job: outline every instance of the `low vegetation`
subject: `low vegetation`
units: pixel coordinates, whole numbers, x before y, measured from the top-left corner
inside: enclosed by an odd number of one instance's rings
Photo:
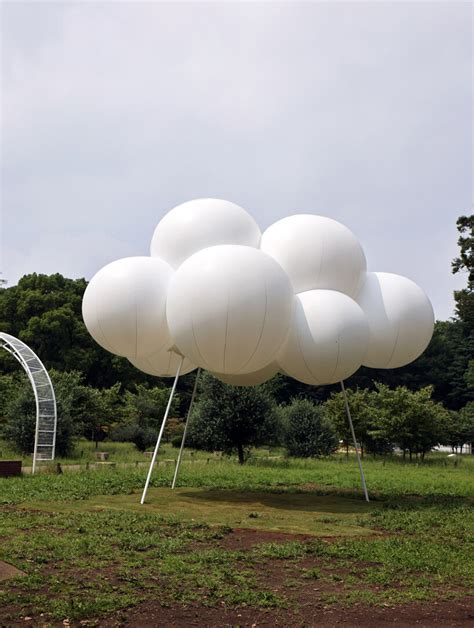
[[[32,623],[79,620],[102,623],[105,616],[120,618],[152,600],[164,608],[253,609],[256,614],[278,612],[294,622],[304,621],[305,597],[311,590],[313,604],[339,609],[356,604],[391,608],[417,601],[465,599],[473,586],[474,461],[466,456],[455,466],[443,456],[428,456],[423,464],[411,465],[400,459],[388,460],[365,459],[365,469],[372,500],[368,505],[360,497],[358,473],[353,455],[324,460],[267,457],[268,451],[259,451],[243,466],[228,457],[201,458],[192,463],[191,451],[183,465],[179,490],[169,490],[173,464],[157,466],[146,506],[138,504],[146,469],[120,468],[31,476],[1,480],[0,559],[21,568],[27,575],[4,583],[0,591],[0,620],[5,623],[31,618]]]

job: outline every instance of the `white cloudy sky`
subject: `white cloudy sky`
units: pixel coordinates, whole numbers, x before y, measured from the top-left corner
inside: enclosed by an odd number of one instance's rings
[[[306,212],[325,214],[346,223],[362,240],[371,269],[404,273],[426,288],[439,319],[447,319],[453,312],[452,290],[464,285],[465,277],[452,277],[449,264],[457,249],[455,219],[472,208],[472,4],[453,0],[446,2],[218,3],[110,2],[2,2],[2,13],[2,246],[0,268],[11,285],[22,275],[32,271],[89,277],[105,263],[121,256],[147,254],[153,227],[168,209],[190,198],[209,196],[227,198],[250,210],[263,228],[289,213]]]

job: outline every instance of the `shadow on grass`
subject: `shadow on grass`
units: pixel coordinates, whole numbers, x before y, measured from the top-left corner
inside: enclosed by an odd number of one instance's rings
[[[335,513],[362,513],[379,508],[398,510],[414,510],[431,509],[435,507],[446,509],[457,509],[461,507],[474,507],[474,498],[466,496],[458,496],[439,494],[430,495],[390,494],[372,493],[370,502],[366,503],[362,495],[358,496],[356,491],[351,489],[329,488],[319,489],[290,487],[272,491],[250,490],[243,492],[230,489],[204,489],[188,492],[184,489],[180,489],[180,495],[185,498],[209,502],[246,505],[259,503],[264,507],[320,513],[328,512],[329,509]]]
[[[181,489],[178,494],[182,498],[218,503],[222,503],[245,506],[258,504],[266,508],[275,508],[287,510],[298,510],[306,512],[313,512],[326,513],[330,510],[335,513],[344,513],[365,512],[371,509],[371,505],[360,499],[355,499],[339,493],[330,494],[326,493],[321,495],[311,493],[307,491],[303,492],[294,492],[286,491],[274,492],[248,491],[244,492],[240,491],[220,489],[202,489],[198,491],[188,491]]]

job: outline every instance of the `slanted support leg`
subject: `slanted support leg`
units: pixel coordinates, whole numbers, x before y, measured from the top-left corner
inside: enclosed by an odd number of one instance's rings
[[[142,496],[140,504],[144,504],[153,469],[156,459],[161,441],[168,417],[174,395],[179,377],[184,358],[182,357],[179,363],[178,367],[165,412],[164,416],[159,433],[156,445],[153,454],[148,473]]]
[[[345,407],[351,431],[357,458],[361,479],[362,486],[366,502],[369,502],[369,498],[367,489],[366,484],[365,477],[359,453],[357,442],[353,425],[349,406],[348,401],[347,395],[343,381],[341,381],[341,389],[343,394]]]
[[[189,420],[192,411],[196,393],[197,387],[198,382],[201,370],[202,369],[198,368],[195,379],[194,385],[186,419],[183,435],[178,457],[176,464],[174,475],[172,483],[172,489],[176,488],[175,487],[180,466],[186,438]]]

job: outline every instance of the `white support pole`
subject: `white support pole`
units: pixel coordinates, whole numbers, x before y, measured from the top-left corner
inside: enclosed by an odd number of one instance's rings
[[[198,368],[195,379],[194,385],[186,419],[182,440],[177,460],[173,479],[171,488],[174,489],[176,482],[181,462],[184,447],[186,438],[188,425],[193,406],[197,388],[198,381],[200,374],[201,369]]]
[[[365,480],[365,476],[363,470],[361,460],[359,453],[358,446],[352,421],[347,395],[343,381],[341,381],[341,387],[344,399],[345,408],[349,423],[351,431],[355,449],[358,463],[365,500],[369,503],[369,498]]]
[[[179,364],[169,398],[162,423],[159,433],[157,441],[153,454],[148,473],[142,496],[140,504],[144,504],[153,469],[156,459],[166,423],[167,421],[173,398],[179,377],[184,358],[182,357]]]

